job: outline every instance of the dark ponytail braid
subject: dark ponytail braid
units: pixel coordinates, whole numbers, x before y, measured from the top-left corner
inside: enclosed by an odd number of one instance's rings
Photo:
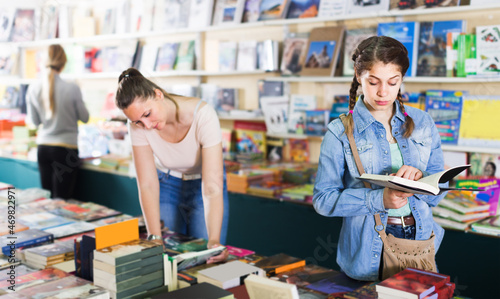
[[[402,99],[401,91],[399,90],[398,92],[397,99],[400,105],[400,109],[401,111],[405,116],[405,121],[403,125],[404,131],[403,137],[408,138],[410,137],[413,131],[414,127],[414,122],[412,118],[406,113],[404,105]]]

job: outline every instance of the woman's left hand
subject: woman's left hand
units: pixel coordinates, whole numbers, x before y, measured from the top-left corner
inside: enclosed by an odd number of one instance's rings
[[[406,165],[403,165],[397,172],[395,175],[396,176],[411,180],[418,180],[423,177],[423,173],[418,169],[414,167]]]
[[[211,257],[207,260],[207,264],[209,264],[224,261],[226,260],[229,254],[227,249],[225,249],[222,253],[216,256]],[[207,248],[214,248],[219,246],[223,246],[218,242],[216,241],[209,241],[207,245]]]

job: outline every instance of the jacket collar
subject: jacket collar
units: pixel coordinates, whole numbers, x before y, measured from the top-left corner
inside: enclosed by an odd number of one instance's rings
[[[364,95],[360,95],[357,101],[353,110],[353,117],[356,119],[355,124],[358,133],[361,133],[367,128],[374,122],[376,121],[369,111],[364,102]],[[394,117],[398,118],[403,124],[405,120],[405,115],[401,112],[399,101],[396,100],[394,103],[396,106],[396,111]]]

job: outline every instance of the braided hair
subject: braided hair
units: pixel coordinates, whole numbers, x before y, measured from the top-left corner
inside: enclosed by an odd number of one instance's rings
[[[156,89],[160,90],[167,99],[173,102],[176,108],[176,120],[179,121],[178,110],[178,103],[166,91],[150,80],[143,76],[141,72],[134,68],[128,68],[127,70],[123,71],[119,77],[118,82],[119,82],[116,94],[115,102],[117,107],[122,110],[127,108],[136,100],[146,101],[147,99],[155,97],[155,91]]]
[[[401,73],[404,76],[409,67],[408,52],[404,45],[395,39],[385,36],[372,36],[362,41],[355,50],[352,56],[355,72],[349,93],[349,112],[346,118],[347,122],[345,129],[347,133],[352,133],[354,126],[352,111],[355,105],[357,97],[357,92],[360,84],[357,80],[365,71],[370,70],[378,61],[387,64],[391,63],[400,67]],[[401,90],[399,90],[397,96],[401,112],[405,115],[405,121],[403,125],[404,132],[403,135],[407,139],[412,133],[414,128],[414,124],[413,120],[405,111],[402,99]]]

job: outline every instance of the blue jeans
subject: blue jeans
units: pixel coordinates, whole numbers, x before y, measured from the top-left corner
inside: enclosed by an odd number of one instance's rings
[[[208,239],[208,235],[205,220],[205,216],[204,207],[201,189],[201,179],[183,181],[183,180],[169,175],[161,171],[157,170],[160,187],[160,217],[163,221],[165,226],[171,230],[180,233],[198,238]],[[226,180],[226,177],[224,173],[223,196],[224,210],[221,231],[220,243],[225,244],[227,235],[229,212],[229,204]]]
[[[391,233],[394,237],[404,239],[408,239],[415,240],[415,238],[416,230],[415,225],[408,225],[404,227],[401,225],[387,225],[385,229],[386,233],[387,234]]]

